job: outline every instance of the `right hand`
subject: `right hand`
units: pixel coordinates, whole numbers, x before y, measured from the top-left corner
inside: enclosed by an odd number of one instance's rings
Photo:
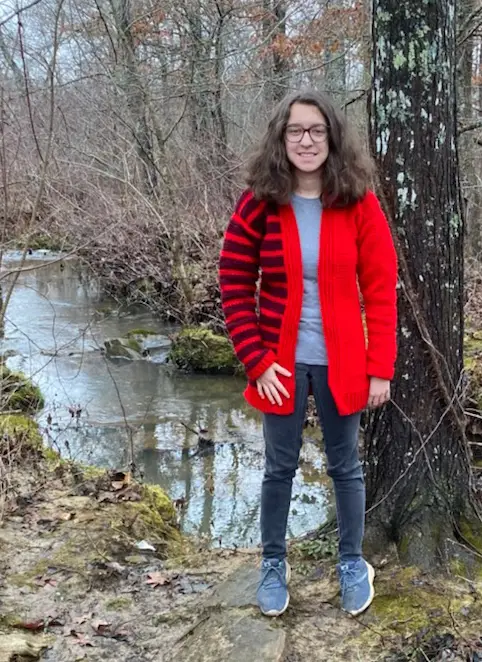
[[[290,378],[291,374],[292,373],[275,362],[261,375],[256,382],[259,395],[264,400],[266,396],[272,405],[276,403],[280,406],[282,405],[281,394],[287,398],[290,397],[289,393],[277,377],[277,373]]]

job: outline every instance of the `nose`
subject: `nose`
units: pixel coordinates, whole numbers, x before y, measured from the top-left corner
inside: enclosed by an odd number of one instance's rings
[[[304,130],[303,136],[300,142],[301,145],[306,146],[311,146],[313,143],[310,134],[308,130]]]

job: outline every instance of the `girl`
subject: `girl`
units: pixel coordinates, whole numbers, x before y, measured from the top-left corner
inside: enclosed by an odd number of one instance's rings
[[[257,599],[263,615],[279,616],[289,604],[287,585],[290,577],[285,541],[293,478],[297,469],[308,395],[313,393],[323,431],[328,473],[334,483],[340,541],[338,571],[343,609],[355,616],[365,610],[373,599],[374,569],[362,558],[365,506],[364,478],[358,454],[358,435],[361,411],[365,406],[378,407],[389,400],[396,355],[396,255],[388,223],[373,192],[369,188],[373,167],[349,131],[344,118],[327,97],[312,90],[288,95],[276,108],[247,172],[248,189],[241,195],[227,229],[220,259],[220,287],[227,329],[249,379],[244,396],[250,404],[262,411],[266,456],[261,498],[261,530],[263,557]],[[364,299],[367,333],[365,338],[358,285]],[[261,271],[259,297],[256,282]]]

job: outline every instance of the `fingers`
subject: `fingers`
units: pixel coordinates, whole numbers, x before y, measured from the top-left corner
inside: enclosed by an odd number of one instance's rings
[[[277,372],[287,377],[291,377],[291,375],[292,373],[280,365],[276,363],[273,363],[272,368]]]
[[[390,391],[388,391],[378,394],[373,394],[369,396],[368,403],[368,407],[373,408],[377,408],[381,406],[390,400]]]
[[[281,395],[288,399],[290,398],[289,392],[277,377],[276,372],[286,376],[291,376],[291,372],[287,370],[275,362],[256,382],[259,396],[263,399],[267,398],[271,404],[277,404],[278,406],[282,406],[282,402]]]
[[[273,383],[261,384],[258,381],[258,392],[263,400],[266,396],[270,403],[274,405],[275,403],[281,406],[282,404],[281,397]]]
[[[290,396],[287,390],[283,384],[276,378],[273,384],[277,391],[283,395],[284,395],[288,400]]]
[[[281,395],[288,399],[290,398],[289,393],[282,383],[276,378],[274,380],[266,383],[259,380],[257,382],[257,387],[258,393],[263,400],[267,397],[271,404],[275,404],[275,401],[280,407],[282,404]]]
[[[268,387],[270,391],[271,395],[278,406],[282,406],[282,402],[281,397],[275,385],[273,384],[269,384]],[[272,404],[274,404],[273,400],[271,400]]]
[[[258,379],[257,384],[257,388],[259,396],[260,396],[264,401],[265,397],[263,390],[263,387],[260,381]]]

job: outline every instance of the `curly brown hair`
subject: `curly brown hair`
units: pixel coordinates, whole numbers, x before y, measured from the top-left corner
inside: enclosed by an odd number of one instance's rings
[[[372,182],[374,171],[373,162],[347,123],[343,113],[336,107],[328,96],[315,90],[304,90],[286,95],[275,108],[265,133],[248,163],[246,179],[248,185],[257,199],[283,204],[287,203],[296,186],[295,170],[287,157],[285,145],[285,132],[292,105],[296,103],[316,106],[327,121],[329,132],[329,154],[321,172],[323,188],[322,201],[325,206],[347,206],[361,199],[366,193]]]

